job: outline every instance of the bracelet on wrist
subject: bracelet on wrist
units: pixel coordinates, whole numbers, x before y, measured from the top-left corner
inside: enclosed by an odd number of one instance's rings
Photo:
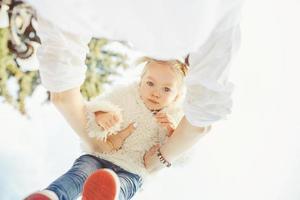
[[[158,148],[157,151],[157,156],[162,164],[163,164],[167,167],[171,167],[171,163],[165,159],[160,150],[160,148]]]

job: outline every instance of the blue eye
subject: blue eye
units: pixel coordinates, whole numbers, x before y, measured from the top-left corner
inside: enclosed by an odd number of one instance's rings
[[[164,91],[166,92],[170,92],[172,90],[170,88],[166,87],[164,87]]]
[[[153,82],[149,81],[148,81],[145,83],[149,86],[153,86],[155,84]]]

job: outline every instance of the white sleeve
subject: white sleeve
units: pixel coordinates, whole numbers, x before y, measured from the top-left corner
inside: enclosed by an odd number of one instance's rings
[[[230,10],[237,10],[243,0],[232,0],[228,1],[220,0],[199,0],[195,1],[165,0],[131,0],[127,1],[111,0],[75,0],[26,0],[37,10],[37,14],[51,22],[61,30],[66,32],[83,36],[104,37],[113,40],[127,41],[134,49],[140,51],[145,55],[153,58],[165,60],[177,58],[197,49],[204,41],[221,18]]]
[[[192,125],[201,127],[202,126],[206,126],[226,117],[231,111],[232,102],[231,95],[233,88],[233,84],[228,81],[228,75],[229,67],[231,63],[233,55],[239,47],[240,41],[240,33],[239,24],[236,24],[229,28],[227,27],[221,31],[219,25],[217,30],[213,31],[209,38],[207,40],[197,51],[190,54],[190,70],[187,76],[186,81],[187,89],[186,98],[183,106],[185,115],[187,119]]]
[[[122,105],[123,106],[128,102],[126,96],[131,94],[132,87],[128,86],[123,86],[116,85],[111,88],[110,92],[105,93],[100,95],[89,101],[85,102],[87,114],[87,131],[89,136],[97,138],[105,141],[109,135],[115,134],[122,129],[123,117],[122,111],[123,111]],[[117,123],[112,127],[107,130],[104,130],[99,127],[96,122],[95,113],[95,112],[99,111],[108,112],[113,112],[117,114],[120,118],[118,123]]]
[[[38,30],[38,34],[40,37],[42,42],[41,46],[38,50],[38,56],[40,63],[39,69],[42,83],[44,87],[48,90],[52,92],[59,92],[74,88],[80,86],[84,82],[85,78],[86,67],[85,62],[86,55],[88,51],[88,42],[90,38],[76,35],[65,32],[58,28],[58,27],[42,18],[39,18],[38,21],[39,25]]]
[[[87,131],[89,136],[93,138],[94,137],[103,141],[107,141],[106,140],[109,135],[116,134],[118,130],[119,131],[121,130],[121,126],[122,120],[123,122],[121,111],[122,113],[122,109],[108,100],[104,98],[101,95],[88,102],[86,102],[87,120],[87,127],[86,125]],[[98,126],[96,122],[95,113],[96,111],[110,112],[114,112],[119,116],[120,116],[119,122],[112,127],[106,130],[103,129]]]

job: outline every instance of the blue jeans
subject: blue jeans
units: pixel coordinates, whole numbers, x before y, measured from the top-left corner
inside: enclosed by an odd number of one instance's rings
[[[77,199],[81,192],[85,181],[90,174],[101,168],[108,168],[114,171],[118,175],[120,182],[120,191],[119,200],[127,200],[132,198],[136,192],[142,185],[142,180],[140,176],[136,174],[131,173],[112,163],[103,159],[90,155],[86,154],[79,157],[74,163],[71,169],[48,186],[46,189],[54,192],[58,196],[60,200],[70,200]]]

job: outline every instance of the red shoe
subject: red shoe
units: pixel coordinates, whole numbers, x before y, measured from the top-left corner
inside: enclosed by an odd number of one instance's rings
[[[100,169],[90,175],[85,182],[83,187],[82,200],[117,200],[119,195],[120,185],[119,179],[115,172],[109,169]]]
[[[52,200],[50,198],[45,195],[38,193],[34,193],[30,195],[23,200]]]

